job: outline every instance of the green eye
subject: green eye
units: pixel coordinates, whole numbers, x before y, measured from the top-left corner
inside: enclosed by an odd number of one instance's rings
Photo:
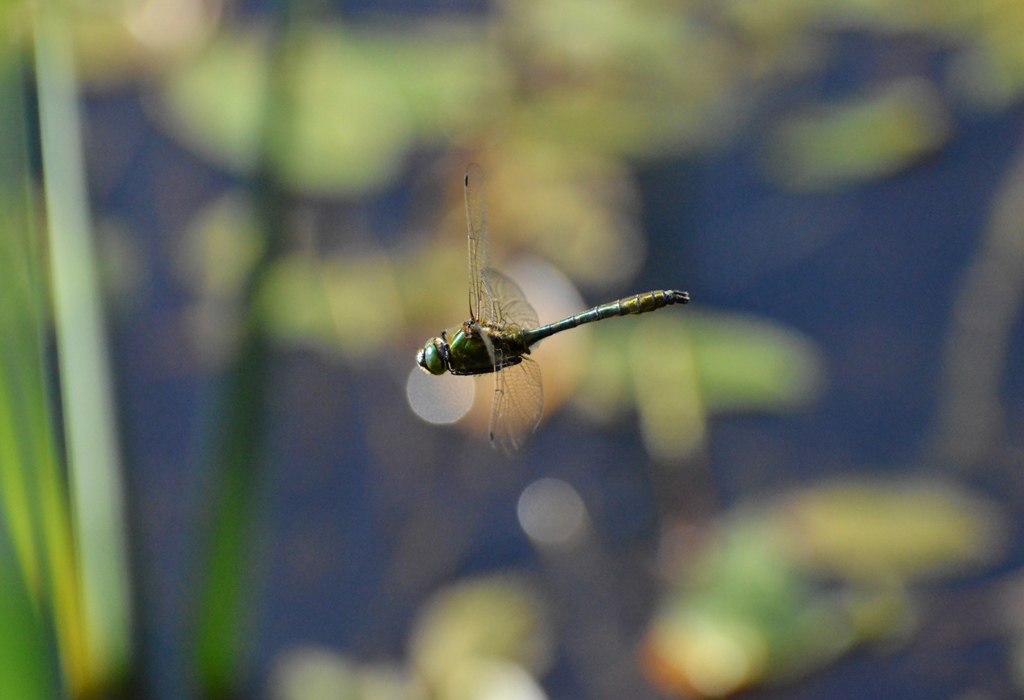
[[[440,375],[445,373],[447,369],[444,360],[434,340],[430,340],[417,354],[417,362],[421,368],[433,375]]]

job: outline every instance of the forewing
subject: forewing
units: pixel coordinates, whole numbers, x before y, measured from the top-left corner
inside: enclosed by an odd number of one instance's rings
[[[517,283],[496,270],[491,270],[489,277],[489,285],[497,307],[497,317],[495,321],[503,330],[510,329],[534,329],[539,325],[536,311],[528,301]]]
[[[469,266],[469,301],[471,320],[492,322],[496,312],[489,284],[490,268],[490,256],[488,236],[487,212],[482,169],[478,164],[473,163],[468,166],[465,177],[465,194],[468,228]]]
[[[523,357],[521,362],[503,369],[495,374],[495,394],[492,408],[490,434],[492,443],[506,455],[511,455],[524,445],[538,425],[543,411],[543,396],[540,367],[529,357]]]

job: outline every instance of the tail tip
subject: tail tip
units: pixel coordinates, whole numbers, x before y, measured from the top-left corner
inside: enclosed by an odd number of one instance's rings
[[[690,300],[690,296],[688,292],[684,291],[675,291],[673,294],[675,301],[678,303],[687,304]]]

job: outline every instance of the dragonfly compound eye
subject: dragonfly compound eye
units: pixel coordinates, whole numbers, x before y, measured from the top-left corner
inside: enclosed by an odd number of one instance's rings
[[[442,355],[436,343],[436,339],[432,339],[417,353],[417,362],[421,368],[433,375],[441,375],[448,371]]]

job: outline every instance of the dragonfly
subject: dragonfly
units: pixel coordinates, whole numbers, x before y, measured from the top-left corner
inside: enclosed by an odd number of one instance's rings
[[[476,164],[469,164],[464,178],[465,200],[468,223],[469,267],[469,319],[431,339],[418,351],[416,361],[421,368],[432,375],[452,374],[466,376],[494,373],[495,386],[490,419],[490,438],[493,446],[509,456],[523,446],[535,430],[542,416],[544,402],[540,367],[529,355],[538,342],[557,333],[589,323],[613,317],[646,313],[671,305],[689,303],[689,292],[674,290],[653,291],[624,298],[592,308],[551,324],[540,326],[537,314],[516,282],[490,266],[489,235],[482,168]]]

